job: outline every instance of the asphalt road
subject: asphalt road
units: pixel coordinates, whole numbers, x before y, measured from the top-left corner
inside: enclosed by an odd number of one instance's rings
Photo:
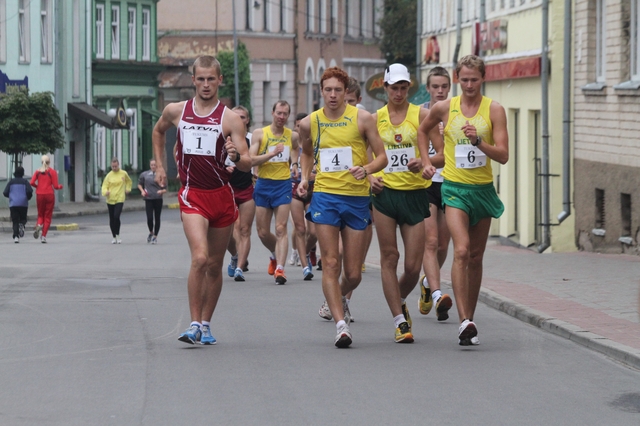
[[[393,342],[393,322],[380,288],[379,271],[369,268],[352,300],[354,345],[342,351],[333,347],[334,325],[317,317],[317,311],[323,299],[319,271],[312,282],[303,282],[300,268],[288,267],[288,285],[277,287],[266,273],[267,253],[255,235],[246,283],[237,283],[225,276],[225,286],[211,326],[219,344],[209,347],[185,345],[176,339],[189,323],[186,287],[189,253],[176,210],[164,210],[158,246],[147,245],[143,212],[123,213],[122,245],[112,245],[106,215],[79,217],[80,231],[50,232],[47,245],[28,237],[14,245],[8,234],[2,234],[0,265],[0,425],[175,425],[192,424],[241,425],[384,425],[388,424],[597,425],[640,425],[640,374],[592,351],[480,305],[476,315],[481,345],[467,349],[457,345],[457,321],[438,323],[433,315],[421,316],[417,309],[418,291],[414,292],[408,305],[414,321],[415,344],[400,345]]]

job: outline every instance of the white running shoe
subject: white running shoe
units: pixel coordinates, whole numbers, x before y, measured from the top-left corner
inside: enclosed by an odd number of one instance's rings
[[[459,345],[463,346],[467,346],[474,345],[473,341],[474,337],[477,343],[474,344],[479,344],[479,340],[477,338],[477,329],[475,323],[467,319],[465,319],[459,327]]]
[[[116,242],[117,244],[121,244],[122,240],[120,238],[118,234],[116,237]]]
[[[46,237],[44,236],[42,236],[41,239],[41,243],[47,243]]]
[[[328,320],[332,320],[333,318],[332,314],[329,308],[326,300],[325,300],[320,308],[318,313],[321,318]]]
[[[116,244],[117,242],[116,238],[113,238],[111,244]]]
[[[289,264],[291,265],[295,265],[298,261],[299,263],[299,255],[297,250],[293,248],[289,259]]]
[[[348,324],[344,324],[338,328],[336,336],[334,343],[336,347],[341,348],[346,348],[351,345],[352,341],[352,336],[350,332]]]
[[[19,243],[19,239],[18,237],[14,237],[14,239],[13,237],[14,243]]]
[[[351,320],[351,317],[349,307],[345,296],[342,297],[344,316],[344,321],[348,324],[346,325],[350,324]]]

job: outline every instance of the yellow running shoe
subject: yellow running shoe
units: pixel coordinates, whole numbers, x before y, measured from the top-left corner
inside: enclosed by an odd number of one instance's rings
[[[408,323],[410,328],[412,327],[412,320],[409,314],[406,302],[402,304],[402,312],[405,318],[405,319]]]
[[[414,341],[413,334],[412,336],[410,325],[405,321],[398,326],[395,331],[395,343],[413,343]]]
[[[419,309],[421,314],[426,315],[430,312],[433,306],[433,301],[431,296],[431,292],[429,287],[425,287],[423,284],[425,278],[424,274],[420,279],[419,283],[421,291],[421,296],[419,300]]]

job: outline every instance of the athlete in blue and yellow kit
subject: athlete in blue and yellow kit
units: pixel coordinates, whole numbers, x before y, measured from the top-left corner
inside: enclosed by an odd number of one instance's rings
[[[364,255],[365,228],[370,224],[369,199],[370,184],[366,176],[380,170],[387,165],[387,158],[373,117],[367,112],[347,104],[344,99],[349,77],[346,72],[337,67],[331,67],[324,72],[319,83],[325,106],[302,120],[300,124],[300,138],[303,147],[302,160],[302,178],[297,190],[300,196],[305,197],[314,163],[317,171],[312,201],[305,217],[315,223],[318,240],[322,254],[323,269],[322,288],[337,328],[337,333],[334,343],[339,348],[347,347],[353,342],[349,327],[349,314],[344,295],[357,287],[361,280],[361,271]],[[367,149],[368,145],[376,157],[373,161],[367,164]],[[341,235],[344,247],[341,266],[339,251],[339,239]]]
[[[452,236],[454,256],[451,275],[454,294],[460,321],[459,334],[459,344],[465,346],[478,345],[477,328],[473,321],[482,279],[482,262],[492,218],[499,218],[505,209],[494,188],[491,159],[503,165],[508,161],[508,138],[505,110],[500,104],[482,95],[481,90],[485,75],[485,63],[475,55],[469,55],[462,58],[455,67],[462,92],[461,96],[439,102],[433,106],[428,117],[421,123],[420,130],[425,134],[441,122],[445,123],[444,134],[444,146],[445,163],[442,175],[444,179],[441,189],[441,193],[447,224]]]
[[[253,132],[250,150],[253,166],[258,166],[258,176],[253,195],[256,206],[256,226],[259,237],[263,244],[271,253],[268,271],[269,275],[274,275],[276,284],[285,284],[286,278],[284,271],[284,266],[288,250],[288,241],[287,226],[292,195],[290,169],[291,168],[295,177],[299,174],[298,167],[298,134],[285,126],[290,114],[290,106],[287,101],[279,100],[274,105],[272,109],[272,123],[268,126]],[[271,233],[270,225],[275,213],[275,235]]]
[[[381,275],[383,291],[393,317],[395,326],[395,342],[400,343],[410,343],[414,341],[411,329],[411,321],[404,298],[414,289],[419,277],[424,249],[424,219],[429,216],[429,200],[427,194],[427,189],[431,183],[430,179],[436,170],[431,163],[428,154],[428,141],[424,138],[418,139],[418,128],[420,123],[428,114],[427,110],[408,102],[408,92],[411,85],[411,77],[405,65],[395,63],[386,68],[384,75],[384,89],[388,96],[388,103],[374,114],[389,162],[385,168],[369,178],[373,193],[372,202],[374,208],[373,212],[379,244],[381,263]],[[399,280],[397,273],[399,257],[396,227],[399,226],[404,246],[404,271]]]

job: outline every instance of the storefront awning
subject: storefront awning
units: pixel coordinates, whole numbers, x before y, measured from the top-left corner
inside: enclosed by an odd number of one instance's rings
[[[109,129],[113,129],[117,127],[114,123],[112,118],[104,112],[86,103],[67,103],[69,114],[74,114],[95,122],[96,123]]]

